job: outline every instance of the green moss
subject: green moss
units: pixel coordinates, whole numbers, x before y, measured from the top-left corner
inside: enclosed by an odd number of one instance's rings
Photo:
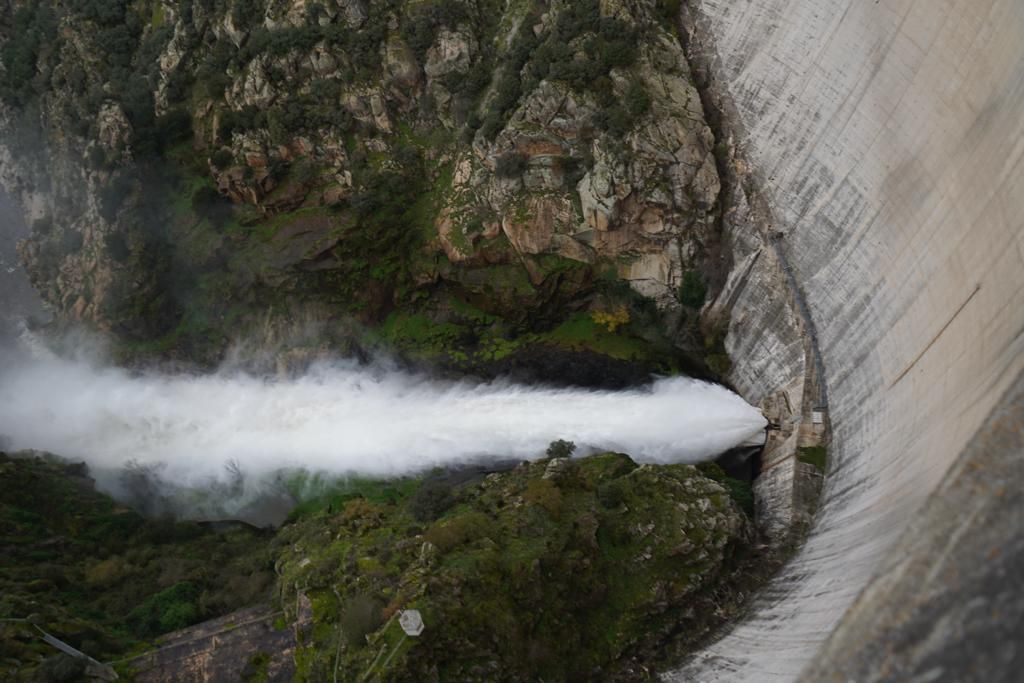
[[[827,465],[827,448],[824,446],[816,446],[812,447],[803,447],[798,449],[798,460],[815,466],[819,470],[824,473]]]

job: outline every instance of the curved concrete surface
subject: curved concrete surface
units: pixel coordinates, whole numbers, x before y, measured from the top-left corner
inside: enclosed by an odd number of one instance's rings
[[[1022,390],[1011,391],[1024,365],[1024,3],[1018,0],[693,0],[689,4],[713,50],[711,71],[733,114],[739,155],[755,169],[779,248],[737,262],[751,273],[730,296],[736,301],[727,344],[735,359],[734,383],[755,401],[795,383],[811,366],[790,328],[809,331],[767,286],[771,268],[788,263],[816,331],[833,435],[821,507],[806,545],[768,587],[750,615],[669,679],[683,681],[1009,680],[1024,655],[1020,638],[1021,598],[1024,457],[1020,440]]]

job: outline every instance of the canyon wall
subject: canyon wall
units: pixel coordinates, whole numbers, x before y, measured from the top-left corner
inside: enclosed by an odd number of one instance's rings
[[[926,672],[946,680],[1001,680],[1020,656],[999,629],[1021,618],[1020,598],[1006,602],[997,580],[966,585],[963,577],[983,572],[1020,576],[1020,496],[1020,479],[1020,392],[1008,392],[1024,365],[1024,5],[1016,0],[750,0],[696,0],[687,8],[696,27],[690,51],[708,62],[741,158],[755,173],[737,167],[752,207],[762,200],[760,237],[737,239],[728,348],[735,361],[731,379],[749,398],[759,402],[777,391],[802,400],[796,414],[827,397],[831,444],[821,506],[806,544],[767,588],[750,616],[682,669],[667,676],[670,680],[807,680],[908,680]],[[804,382],[814,366],[815,348],[801,349],[798,336],[815,341],[824,382]],[[983,615],[970,631],[955,612],[969,602]],[[971,490],[976,505],[957,506],[954,490]],[[985,442],[988,465],[979,460],[978,442]],[[1000,531],[983,520],[996,516],[1004,521]],[[1000,514],[982,515],[980,505],[994,507]],[[772,280],[790,285],[773,291]]]

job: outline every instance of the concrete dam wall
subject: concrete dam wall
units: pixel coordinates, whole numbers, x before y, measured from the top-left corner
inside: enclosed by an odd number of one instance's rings
[[[738,197],[727,220],[735,246],[733,272],[719,303],[733,311],[726,346],[734,360],[733,383],[751,400],[776,413],[784,427],[759,482],[761,494],[792,493],[797,447],[808,434],[808,416],[826,405],[832,440],[821,503],[805,545],[766,589],[748,616],[668,680],[686,681],[1011,680],[1024,666],[1022,585],[1024,356],[1024,1],[1006,0],[692,0],[684,14],[692,32],[690,50],[704,60],[737,150]]]

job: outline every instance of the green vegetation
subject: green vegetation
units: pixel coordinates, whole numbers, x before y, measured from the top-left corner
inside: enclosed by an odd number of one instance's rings
[[[688,270],[684,272],[682,282],[680,286],[679,301],[684,305],[692,308],[699,309],[703,306],[707,293],[706,285],[700,273],[694,270]]]
[[[704,338],[704,358],[708,368],[722,378],[731,370],[732,362],[725,348],[725,338],[727,333],[727,329],[724,325],[709,332]]]
[[[508,152],[499,156],[496,161],[495,173],[500,177],[507,178],[520,176],[526,170],[528,159],[522,154],[515,152]]]
[[[219,535],[193,523],[147,519],[93,489],[84,465],[37,458],[12,458],[0,453],[0,543],[4,559],[0,567],[0,620],[30,618],[48,631],[99,660],[124,653],[142,640],[269,598],[274,576],[263,533],[239,528]],[[0,676],[6,680],[56,653],[27,622],[6,621],[0,624]]]
[[[417,3],[407,20],[402,26],[402,36],[413,50],[420,62],[424,61],[428,50],[433,43],[440,28],[445,27],[452,29],[457,28],[460,23],[465,22],[470,18],[465,4],[456,0],[435,0],[430,2]]]
[[[504,56],[501,68],[501,75],[494,88],[494,93],[489,102],[489,110],[482,122],[480,130],[486,139],[493,139],[507,122],[514,108],[524,94],[524,87],[520,73],[537,45],[538,40],[532,29],[534,15],[522,22],[509,50]]]
[[[574,315],[550,332],[540,337],[544,341],[575,350],[585,349],[623,360],[640,359],[648,357],[652,350],[648,342],[630,334],[630,328],[626,326],[620,329],[611,330],[592,314],[582,313]]]
[[[266,653],[262,652],[258,652],[251,658],[242,674],[242,683],[266,683],[269,679],[269,674],[270,656]]]
[[[694,635],[708,626],[702,615],[687,617],[680,605],[691,604],[716,585],[722,566],[745,541],[745,524],[721,488],[690,466],[638,467],[625,455],[607,454],[575,460],[544,460],[456,486],[438,479],[430,496],[413,495],[384,504],[357,497],[340,509],[324,510],[283,528],[275,541],[286,608],[293,603],[292,586],[304,586],[314,608],[311,635],[297,654],[300,680],[325,680],[336,667],[345,672],[371,673],[383,680],[417,680],[432,672],[443,680],[470,680],[480,666],[488,666],[487,680],[592,680],[594,670],[610,671],[616,660],[640,647],[657,645],[651,635],[681,628]],[[420,610],[427,626],[422,636],[404,640],[395,615],[408,607]],[[710,525],[694,503],[701,498],[729,523]],[[403,644],[383,659],[377,656],[384,644],[392,648]],[[444,501],[423,514],[423,500]],[[333,529],[325,543],[321,529]]]
[[[729,477],[719,465],[713,462],[706,462],[697,465],[699,471],[705,476],[723,485],[738,507],[746,513],[749,517],[753,518],[755,511],[754,505],[755,501],[751,482]]]
[[[546,456],[549,458],[566,458],[571,456],[576,449],[576,443],[559,439],[550,443],[546,451]]]
[[[798,449],[798,461],[810,464],[814,466],[823,473],[826,471],[827,461],[827,448],[824,446],[815,446],[811,447],[802,447]]]
[[[522,22],[509,50],[502,56],[501,73],[480,129],[485,138],[493,139],[506,123],[514,107],[544,79],[565,82],[578,92],[589,92],[595,95],[599,110],[594,122],[598,129],[608,132],[614,137],[622,137],[631,129],[634,121],[649,109],[650,99],[642,85],[631,88],[624,107],[615,95],[610,75],[612,69],[629,67],[635,64],[641,31],[631,23],[612,17],[602,17],[598,0],[579,0],[564,5],[557,14],[552,29],[538,36],[533,30],[545,8],[540,5],[534,6]],[[581,60],[576,56],[579,50],[585,55]]]
[[[719,484],[714,468],[679,465],[640,468],[626,455],[606,454],[571,460],[572,443],[555,441],[544,459],[495,475],[437,471],[425,476],[391,481],[335,478],[302,471],[282,475],[287,488],[305,501],[276,534],[238,529],[217,534],[194,524],[145,519],[91,489],[83,465],[0,455],[0,542],[6,555],[0,574],[0,675],[23,675],[34,667],[48,680],[74,680],[72,665],[39,640],[33,622],[95,657],[110,660],[151,646],[143,640],[270,598],[275,564],[281,573],[275,593],[287,615],[273,626],[282,630],[297,619],[295,590],[310,598],[313,614],[296,654],[299,680],[324,680],[334,670],[367,672],[375,661],[382,679],[416,678],[437,670],[443,679],[464,680],[483,662],[498,662],[487,680],[578,680],[596,670],[611,671],[623,656],[660,645],[660,634],[680,631],[695,639],[713,625],[709,610],[684,607],[709,604],[747,545],[747,524]],[[428,629],[420,639],[403,639],[396,613],[405,608],[421,609]],[[259,652],[246,665],[242,680],[266,681],[270,657]],[[394,656],[379,660],[376,655],[386,642]],[[142,487],[147,479],[127,477],[124,485]]]
[[[0,59],[4,67],[0,82],[0,94],[5,100],[21,106],[45,88],[47,55],[51,54],[57,37],[57,17],[49,2],[34,0],[23,4],[14,11],[10,39],[0,47]]]
[[[597,0],[550,5],[530,0],[508,8],[493,0],[471,3],[455,0],[368,2],[366,19],[354,27],[341,15],[329,16],[321,3],[308,3],[305,25],[262,26],[259,16],[284,10],[261,0],[187,2],[180,8],[178,28],[153,0],[71,0],[66,3],[25,2],[11,17],[16,30],[1,49],[6,83],[0,83],[0,96],[26,113],[39,92],[59,95],[67,109],[46,125],[63,131],[81,121],[82,156],[106,184],[97,194],[101,214],[116,230],[98,246],[125,271],[144,273],[141,286],[104,288],[100,310],[115,322],[120,360],[131,362],[155,355],[215,365],[229,341],[265,315],[306,301],[373,328],[388,320],[378,336],[411,356],[451,361],[465,369],[541,346],[647,362],[668,370],[672,354],[644,325],[608,323],[599,311],[567,315],[591,305],[595,268],[555,256],[539,256],[523,264],[504,235],[488,235],[497,216],[452,193],[453,155],[462,123],[493,137],[541,78],[565,82],[598,98],[599,126],[619,136],[650,109],[650,97],[639,80],[618,96],[608,74],[634,66],[644,19],[602,17]],[[439,78],[452,98],[453,127],[436,123],[429,95],[405,104],[388,96],[385,115],[394,127],[388,132],[367,121],[365,87],[385,81],[380,56],[387,40],[403,38],[421,68],[441,29],[471,33],[470,64]],[[86,248],[80,231],[58,229],[42,241],[39,260],[47,275],[55,274],[70,255]],[[484,263],[450,264],[438,250],[435,220],[441,207],[455,205],[461,225],[451,233],[452,245]],[[260,105],[228,105],[224,94],[254,69],[270,91],[289,94]],[[126,149],[98,143],[100,108],[118,103],[132,126]],[[421,305],[443,294],[438,283],[454,284],[452,297],[482,310],[490,321],[468,320]],[[56,27],[62,22],[87,27],[82,49],[100,58],[88,67],[65,54]],[[565,181],[574,186],[592,163],[588,152],[577,150],[562,157]],[[237,48],[226,35],[212,35],[208,18],[225,14],[247,36]],[[170,74],[157,74],[159,57],[173,34],[183,60]],[[498,176],[522,175],[528,157],[510,151],[497,159]],[[344,180],[318,143],[344,141]],[[323,49],[335,62],[328,72],[310,68],[308,54]],[[267,145],[261,153],[241,152],[239,134],[250,133]],[[169,109],[156,117],[154,97],[165,84]],[[313,150],[280,152],[299,136],[313,143]],[[517,25],[505,50],[506,32]],[[360,97],[360,106],[341,103]]]
[[[657,8],[659,16],[666,26],[674,30],[680,12],[681,0],[657,0]]]
[[[652,370],[671,371],[674,366],[674,353],[666,341],[659,343],[637,335],[640,327],[626,323],[610,330],[599,314],[577,313],[545,332],[514,331],[502,318],[484,313],[462,302],[462,310],[449,313],[442,322],[425,313],[394,312],[384,322],[379,331],[379,338],[389,346],[415,359],[442,362],[466,369],[501,360],[535,349],[554,349],[571,352],[591,352],[614,360],[639,362],[650,365]]]
[[[354,477],[338,477],[328,476],[322,473],[297,470],[286,474],[284,481],[286,489],[294,499],[300,501],[290,514],[289,519],[296,520],[326,511],[338,511],[348,502],[357,498],[377,504],[393,504],[407,497],[415,491],[419,491],[421,482],[419,478],[381,479],[370,479]]]

